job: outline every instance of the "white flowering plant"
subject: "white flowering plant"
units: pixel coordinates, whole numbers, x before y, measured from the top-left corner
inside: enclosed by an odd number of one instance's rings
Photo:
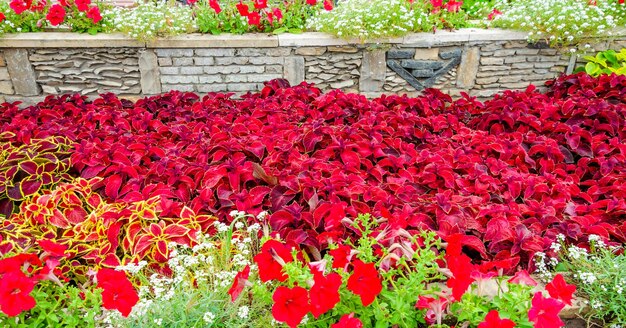
[[[626,258],[623,245],[607,244],[600,236],[591,234],[588,238],[588,246],[566,245],[564,236],[560,235],[551,247],[552,256],[542,252],[536,254],[535,260],[536,272],[543,280],[548,281],[557,272],[561,273],[570,281],[577,286],[577,293],[588,301],[589,312],[585,314],[590,321],[603,322],[603,326],[622,326],[626,324],[626,275]]]
[[[582,44],[593,38],[605,38],[610,35],[612,29],[626,24],[626,5],[616,0],[521,0],[512,1],[499,0],[494,6],[501,14],[494,16],[491,25],[496,27],[528,31],[528,38],[530,42],[544,41],[553,46],[566,46]]]
[[[357,0],[342,0],[332,11],[321,11],[308,20],[308,27],[318,31],[330,33],[343,38],[351,38],[368,39],[386,37],[397,37],[413,32],[433,31],[438,29],[466,27],[469,23],[466,15],[460,8],[462,2],[449,1],[445,3],[441,1],[382,0],[373,2]]]
[[[190,33],[197,30],[196,22],[192,14],[192,9],[188,6],[177,5],[169,1],[160,0],[142,3],[137,6],[132,8],[116,7],[106,10],[102,13],[103,19],[103,24],[106,28],[108,32],[118,31],[124,33],[133,38],[143,41],[150,41],[162,36],[172,36],[185,33]]]
[[[164,275],[153,272],[142,262],[116,268],[127,272],[135,278],[139,285],[139,300],[128,318],[123,318],[116,312],[107,312],[103,323],[116,327],[158,326],[177,327],[250,327],[262,317],[270,317],[268,304],[258,302],[252,303],[248,297],[241,297],[232,302],[229,291],[238,272],[249,266],[250,274],[255,276],[257,269],[251,258],[258,252],[262,214],[250,220],[251,224],[246,223],[251,216],[234,210],[231,215],[234,219],[230,225],[216,221],[214,227],[217,232],[213,235],[198,234],[198,243],[190,247],[171,244],[168,265],[171,271],[171,275]]]

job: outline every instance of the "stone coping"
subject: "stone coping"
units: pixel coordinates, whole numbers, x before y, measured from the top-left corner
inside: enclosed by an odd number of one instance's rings
[[[362,41],[355,39],[350,40],[337,38],[329,34],[317,32],[308,32],[300,34],[250,34],[236,35],[228,34],[214,35],[193,33],[158,39],[147,43],[133,39],[120,33],[90,35],[67,32],[49,32],[6,34],[0,38],[0,48],[92,48],[115,47],[144,48],[243,48],[256,47],[260,48],[283,47],[328,46],[390,44],[413,47],[429,47],[470,42],[527,40],[527,32],[498,29],[465,28],[453,31],[440,30],[434,33],[413,33],[403,37],[379,39]],[[620,28],[613,31],[612,36],[626,36],[626,28]]]

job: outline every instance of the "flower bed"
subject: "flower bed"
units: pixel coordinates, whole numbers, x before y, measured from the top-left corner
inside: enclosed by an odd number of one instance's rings
[[[230,95],[211,93],[201,98],[194,93],[172,92],[131,102],[108,93],[90,102],[80,95],[49,97],[40,104],[19,110],[18,104],[0,104],[2,163],[0,248],[7,262],[2,281],[21,281],[19,296],[26,300],[22,308],[1,307],[4,314],[37,321],[30,290],[40,303],[49,296],[50,280],[64,286],[62,279],[73,282],[58,293],[89,292],[71,310],[82,315],[81,304],[100,304],[128,315],[136,301],[163,294],[154,281],[132,276],[132,283],[149,288],[138,295],[127,281],[127,276],[103,269],[145,263],[146,273],[178,274],[198,263],[199,232],[220,237],[211,245],[223,255],[218,278],[205,286],[217,294],[194,296],[198,275],[183,286],[174,283],[171,294],[184,293],[188,303],[199,297],[221,300],[228,294],[236,302],[229,318],[248,317],[252,299],[238,295],[257,276],[263,283],[251,289],[258,317],[271,318],[295,327],[310,311],[319,321],[309,318],[311,326],[359,320],[367,326],[386,321],[402,325],[456,323],[499,322],[499,314],[521,326],[559,327],[558,313],[571,296],[571,288],[555,277],[548,298],[519,282],[534,284],[522,275],[537,266],[546,274],[554,261],[534,261],[538,253],[547,258],[560,258],[558,244],[577,246],[576,252],[595,243],[618,248],[626,239],[625,76],[602,75],[596,79],[582,73],[547,82],[548,92],[540,93],[531,85],[524,91],[508,91],[484,103],[466,95],[456,100],[432,88],[419,97],[385,96],[369,101],[363,96],[335,91],[325,93],[305,83],[291,88],[285,80],[270,80],[261,91],[233,100]],[[501,274],[516,275],[507,285],[511,292],[492,299],[480,293],[482,282]],[[180,268],[171,261],[179,253],[171,244],[194,248]],[[203,307],[197,320],[215,322],[215,311]],[[619,308],[601,313],[615,323],[624,320]],[[101,301],[89,275],[92,268],[99,270],[97,285],[103,290]],[[38,309],[49,323],[55,306]],[[445,281],[450,290],[432,287],[432,281]],[[314,299],[333,299],[339,293],[339,301],[321,304]],[[259,246],[255,239],[265,242],[249,267]],[[315,270],[308,267],[309,261],[318,263]],[[122,296],[128,303],[110,301]],[[315,290],[317,282],[329,290]],[[476,293],[465,293],[473,283]],[[303,306],[288,309],[292,301]],[[84,320],[98,321],[94,314]]]
[[[143,2],[132,8],[117,8],[98,3],[91,4],[91,0],[61,0],[48,2],[44,0],[13,0],[0,3],[0,33],[43,31],[48,26],[67,26],[73,31],[94,34],[101,32],[122,32],[141,40],[152,40],[159,36],[168,36],[196,31],[213,34],[261,32],[268,33],[299,33],[308,29],[330,33],[339,37],[367,39],[400,36],[413,32],[427,32],[442,29],[454,29],[471,26],[486,27],[492,26],[518,29],[529,32],[529,41],[545,40],[554,45],[580,45],[592,38],[605,38],[607,31],[626,23],[626,8],[623,0],[583,1],[578,0],[558,1],[525,0],[521,1],[492,1],[418,0],[387,0],[370,3],[357,0],[341,0],[336,6],[332,0],[292,0],[288,1],[264,0],[245,1],[221,0],[187,1],[191,6],[180,6],[171,1]]]

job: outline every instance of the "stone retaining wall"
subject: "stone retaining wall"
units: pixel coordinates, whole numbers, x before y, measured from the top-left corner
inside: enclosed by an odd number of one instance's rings
[[[6,35],[0,39],[0,100],[33,102],[51,94],[78,92],[89,95],[111,91],[132,98],[174,90],[201,92],[232,92],[240,94],[261,89],[264,81],[284,77],[294,85],[303,81],[314,83],[323,90],[340,89],[373,97],[385,93],[417,95],[425,88],[435,87],[454,96],[464,91],[481,99],[507,89],[523,89],[530,84],[541,86],[545,81],[565,72],[571,72],[582,57],[537,44],[527,44],[525,33],[500,30],[463,29],[458,31],[414,34],[401,38],[380,40],[364,43],[354,40],[343,40],[321,33],[287,34],[275,36],[263,35],[185,35],[145,44],[116,34],[100,34],[95,36],[67,33],[35,33]],[[619,37],[593,45],[597,50],[612,49],[618,50],[626,46],[626,31],[616,31]]]

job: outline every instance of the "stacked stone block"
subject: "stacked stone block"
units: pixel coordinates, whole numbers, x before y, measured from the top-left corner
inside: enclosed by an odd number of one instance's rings
[[[291,55],[292,48],[271,48],[267,49],[261,48],[221,48],[217,49],[156,49],[160,71],[162,88],[164,92],[172,90],[191,91],[203,93],[212,92],[236,92],[259,91],[263,86],[263,82],[274,79],[284,77],[284,71],[285,59]]]
[[[58,94],[78,92],[82,94],[95,94],[109,92],[121,94],[141,94],[140,75],[138,64],[139,49],[129,48],[93,48],[91,49],[34,49],[29,51],[29,59],[34,69],[37,82],[41,88],[43,94]]]
[[[0,101],[4,101],[4,97],[1,95],[12,95],[14,92],[13,87],[6,63],[4,55],[4,52],[0,51]]]
[[[359,80],[361,75],[360,68],[362,63],[363,53],[364,49],[360,49],[354,46],[330,46],[328,47],[303,47],[295,50],[296,54],[300,54],[304,56],[305,60],[305,78],[307,82],[313,83],[319,88],[325,91],[332,89],[342,89],[348,92],[359,92]]]

